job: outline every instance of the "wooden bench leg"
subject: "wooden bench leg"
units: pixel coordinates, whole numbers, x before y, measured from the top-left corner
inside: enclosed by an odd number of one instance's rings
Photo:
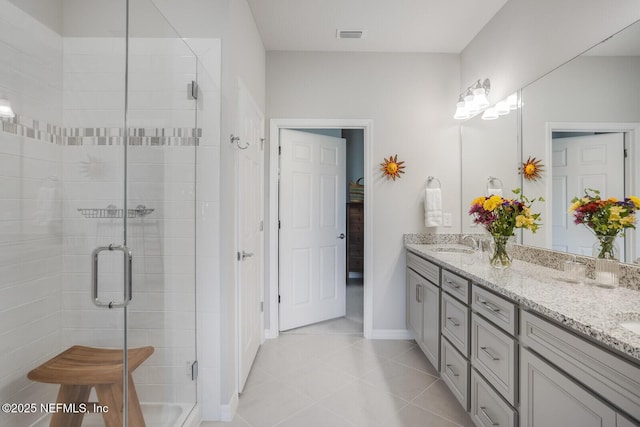
[[[92,387],[84,385],[61,385],[57,397],[57,403],[70,404],[75,404],[75,409],[78,409],[78,405],[87,401]],[[50,427],[80,427],[82,424],[84,413],[74,413],[74,411],[66,412],[62,410],[53,414],[50,423]]]
[[[128,374],[128,401],[129,423],[129,427],[146,427],[137,393],[135,387],[131,374]]]
[[[123,399],[122,387],[117,384],[100,384],[95,386],[99,405],[108,407],[108,412],[102,412],[105,427],[123,427],[123,415],[122,411]]]

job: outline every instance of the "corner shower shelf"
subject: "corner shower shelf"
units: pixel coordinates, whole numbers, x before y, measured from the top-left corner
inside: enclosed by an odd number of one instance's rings
[[[86,218],[104,218],[115,219],[124,217],[124,209],[119,209],[114,205],[109,205],[105,208],[78,208],[78,211]],[[127,209],[127,218],[133,218],[146,216],[155,210],[151,208],[147,208],[143,205],[139,205],[134,209]]]

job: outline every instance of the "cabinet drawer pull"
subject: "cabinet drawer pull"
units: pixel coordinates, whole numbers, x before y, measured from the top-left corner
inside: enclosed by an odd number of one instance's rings
[[[455,327],[459,327],[460,325],[460,324],[455,318],[451,317],[447,317],[447,320]]]
[[[422,301],[422,285],[417,285],[416,288],[416,301],[419,303],[423,302]]]
[[[461,287],[461,286],[454,282],[448,279],[445,279],[445,282],[449,285],[456,289],[460,289]]]
[[[485,307],[494,312],[499,312],[502,310],[499,308],[494,306],[486,301],[478,299],[479,303],[484,305]]]
[[[493,360],[495,361],[500,360],[500,358],[493,355],[487,350],[487,347],[480,347],[481,350],[488,356]]]
[[[450,372],[454,377],[458,377],[460,375],[452,369],[452,365],[448,364],[446,366],[446,370]]]
[[[481,413],[488,419],[492,426],[497,426],[500,424],[493,421],[493,420],[488,414],[485,407],[480,407]]]

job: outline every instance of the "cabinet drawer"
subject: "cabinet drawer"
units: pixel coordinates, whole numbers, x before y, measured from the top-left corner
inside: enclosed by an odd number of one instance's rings
[[[461,354],[457,352],[451,344],[446,339],[442,339],[442,378],[457,399],[461,404],[465,411],[469,411],[469,374],[470,364]]]
[[[495,426],[506,427],[515,427],[517,415],[515,410],[506,403],[500,397],[484,380],[473,368],[471,371],[471,402],[470,415],[476,426],[483,427],[491,427]]]
[[[469,330],[468,326],[469,320],[469,312],[467,307],[451,296],[442,292],[442,309],[441,325],[442,333],[465,357],[469,357]]]
[[[640,420],[640,370],[639,366],[620,358],[597,345],[587,341],[570,332],[527,311],[522,311],[521,318],[520,337],[521,345],[531,348],[565,372],[611,403],[620,408],[636,419]]]
[[[515,340],[508,335],[473,312],[471,324],[471,358],[472,364],[501,394],[510,404],[516,406],[516,363],[517,357]]]
[[[430,281],[435,285],[439,285],[439,268],[437,265],[430,262],[410,252],[407,252],[407,266],[411,268]]]
[[[517,308],[514,303],[505,299],[477,286],[473,286],[472,293],[472,309],[476,312],[481,314],[496,325],[512,335],[516,335],[517,327]]]
[[[441,285],[442,289],[448,292],[452,295],[456,297],[466,304],[470,303],[469,302],[469,280],[466,279],[446,270],[442,270],[442,278]]]

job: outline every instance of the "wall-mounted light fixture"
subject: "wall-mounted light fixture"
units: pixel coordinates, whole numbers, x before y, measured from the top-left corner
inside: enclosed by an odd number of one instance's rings
[[[479,80],[460,94],[458,102],[456,105],[456,111],[453,118],[461,120],[469,118],[477,114],[490,105],[487,96],[490,91],[490,81],[488,78],[483,81]]]
[[[15,114],[8,99],[2,98],[0,98],[0,117],[5,118],[11,118],[15,117]]]

